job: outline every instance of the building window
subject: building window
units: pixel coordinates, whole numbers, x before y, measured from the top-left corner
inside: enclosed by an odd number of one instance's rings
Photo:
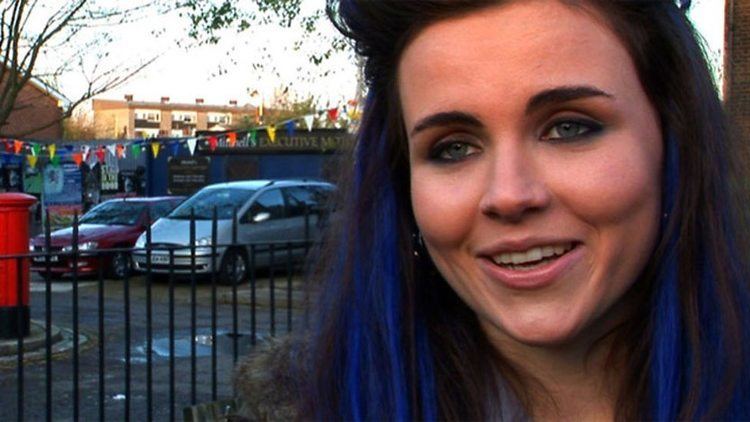
[[[134,114],[136,120],[144,120],[150,122],[161,122],[161,112],[158,110],[135,110]]]
[[[188,124],[195,124],[197,120],[197,114],[194,112],[172,112],[172,122],[182,122]]]
[[[231,124],[231,114],[227,113],[208,113],[207,119],[208,123],[227,124]]]

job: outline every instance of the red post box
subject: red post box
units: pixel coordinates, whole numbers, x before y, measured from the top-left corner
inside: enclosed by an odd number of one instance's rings
[[[16,338],[20,335],[25,336],[29,333],[29,258],[0,258],[0,338]],[[0,255],[19,255],[29,253],[29,209],[36,201],[35,197],[20,193],[0,193]],[[21,281],[22,288],[19,293],[19,276]]]

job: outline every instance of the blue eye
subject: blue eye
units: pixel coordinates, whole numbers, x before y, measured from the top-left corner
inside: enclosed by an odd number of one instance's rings
[[[574,120],[565,120],[554,123],[542,136],[542,140],[562,141],[583,138],[599,133],[603,129],[602,125],[594,121]]]
[[[440,143],[431,151],[430,156],[432,159],[445,162],[454,162],[462,160],[471,155],[476,154],[480,149],[469,143],[461,141],[446,141]]]

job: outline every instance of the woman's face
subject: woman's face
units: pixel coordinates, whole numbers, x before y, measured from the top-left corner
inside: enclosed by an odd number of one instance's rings
[[[660,214],[661,131],[656,112],[642,88],[630,56],[616,36],[591,12],[549,0],[516,1],[429,25],[408,44],[398,65],[398,84],[410,154],[412,202],[417,224],[434,263],[452,288],[476,312],[490,339],[534,345],[559,345],[603,332],[618,318],[621,299],[642,271],[655,245]]]

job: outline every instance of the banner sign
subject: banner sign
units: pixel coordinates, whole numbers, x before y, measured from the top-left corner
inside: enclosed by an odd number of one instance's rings
[[[74,213],[81,213],[83,208],[82,203],[82,186],[81,171],[76,163],[64,163],[59,166],[46,166],[43,175],[43,198],[46,210],[49,212],[51,225],[56,227],[68,225],[72,222]]]
[[[272,139],[266,130],[255,133],[238,133],[234,145],[230,147],[229,136],[218,134],[214,135],[218,141],[216,148],[202,152],[206,154],[247,154],[270,153],[330,153],[349,149],[353,146],[354,136],[342,129],[317,129],[312,131],[303,131],[297,132],[292,135],[286,132],[278,131]]]

